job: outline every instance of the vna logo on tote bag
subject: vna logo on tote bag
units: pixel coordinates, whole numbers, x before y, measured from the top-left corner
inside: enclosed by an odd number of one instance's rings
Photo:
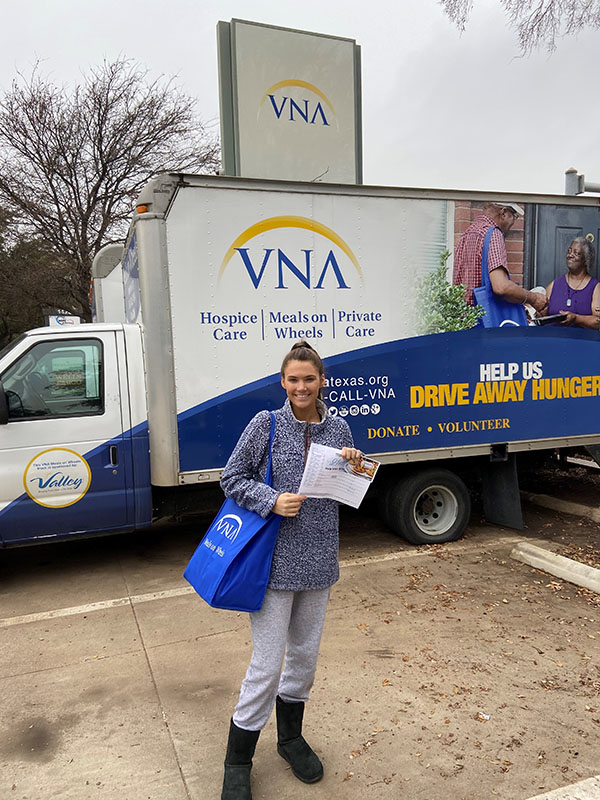
[[[227,499],[193,555],[184,573],[185,578],[208,604],[216,608],[252,612],[260,610],[263,602],[269,577],[273,553],[282,517],[271,512],[265,520],[258,514],[241,507],[231,499]],[[276,416],[271,411],[271,426],[269,446],[269,456],[265,483],[271,485],[272,475],[271,458]]]
[[[217,531],[225,536],[229,541],[235,541],[243,523],[242,519],[238,515],[234,514],[228,513],[218,519],[215,524],[215,527]]]

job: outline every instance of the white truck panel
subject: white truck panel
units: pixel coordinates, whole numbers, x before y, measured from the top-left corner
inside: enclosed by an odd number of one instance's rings
[[[278,370],[285,351],[301,337],[311,341],[323,357],[414,335],[415,279],[433,264],[449,243],[439,235],[445,228],[447,204],[442,200],[367,197],[348,195],[314,195],[298,192],[222,191],[200,187],[179,191],[167,216],[167,238],[174,360],[177,379],[177,413],[182,413],[191,407]]]

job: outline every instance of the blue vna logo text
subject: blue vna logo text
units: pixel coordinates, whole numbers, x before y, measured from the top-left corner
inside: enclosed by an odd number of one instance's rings
[[[306,230],[323,237],[345,254],[362,280],[362,273],[359,263],[350,247],[337,233],[323,224],[310,218],[295,216],[282,216],[265,219],[252,225],[236,238],[225,254],[219,272],[219,281],[233,257],[237,254],[254,288],[258,290],[267,275],[274,276],[273,288],[283,290],[291,288],[286,281],[292,280],[296,287],[298,282],[307,289],[324,289],[326,284],[337,289],[351,289],[348,276],[344,274],[334,250],[329,248],[324,258],[316,261],[314,248],[302,248],[291,257],[280,247],[262,247],[261,254],[252,256],[249,248],[244,246],[248,241],[261,234],[281,228],[296,228]]]
[[[227,514],[220,518],[217,522],[215,526],[216,531],[232,542],[236,539],[243,524],[241,519],[239,516],[232,514]]]
[[[317,103],[313,111],[310,107],[308,98],[301,101],[304,105],[304,110],[299,106],[293,98],[284,96],[281,100],[281,104],[278,109],[276,98],[270,93],[268,97],[278,120],[280,119],[287,105],[289,112],[289,122],[295,122],[298,118],[309,124],[314,124],[319,117],[322,125],[328,126],[329,124],[324,111],[320,102]],[[296,112],[296,117],[293,113]]]
[[[313,84],[299,79],[287,79],[276,83],[268,89],[263,96],[259,105],[259,113],[264,103],[268,99],[277,120],[283,119],[292,122],[300,121],[310,125],[318,124],[329,127],[330,123],[327,117],[323,103],[328,107],[328,112],[335,117],[335,112],[331,103],[325,94]],[[274,93],[279,90],[288,87],[299,87],[320,98],[316,102],[308,98],[303,98],[297,102],[290,96],[282,96],[279,100],[279,105]]]

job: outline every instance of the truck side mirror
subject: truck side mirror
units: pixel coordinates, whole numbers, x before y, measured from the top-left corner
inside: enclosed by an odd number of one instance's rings
[[[1,381],[0,382],[0,425],[4,425],[8,423],[9,415],[8,400]]]

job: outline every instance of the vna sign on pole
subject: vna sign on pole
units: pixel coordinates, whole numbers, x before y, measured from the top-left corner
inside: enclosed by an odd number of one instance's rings
[[[219,64],[221,124],[223,168],[226,175],[285,180],[362,183],[362,165],[360,48],[354,40],[232,19],[230,23],[219,22],[217,28]]]

